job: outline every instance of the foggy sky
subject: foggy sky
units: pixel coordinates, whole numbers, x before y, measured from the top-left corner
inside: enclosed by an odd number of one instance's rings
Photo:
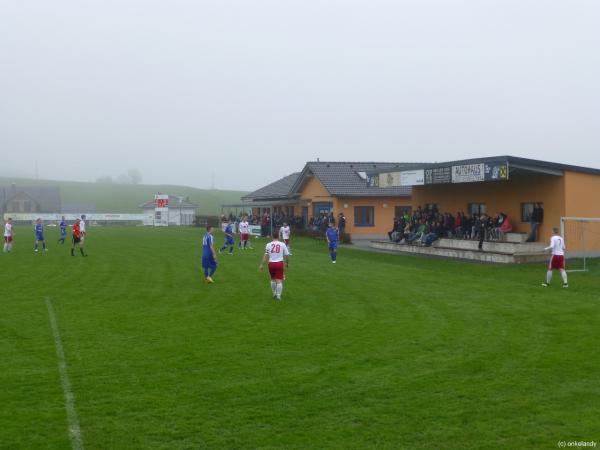
[[[300,169],[307,160],[438,161],[506,154],[600,168],[600,51],[600,1],[455,0],[237,0],[138,0],[20,1],[0,0],[0,175],[34,176],[37,159],[40,178],[90,180],[138,168],[147,183],[170,183],[209,188],[213,172],[217,188],[251,190]]]

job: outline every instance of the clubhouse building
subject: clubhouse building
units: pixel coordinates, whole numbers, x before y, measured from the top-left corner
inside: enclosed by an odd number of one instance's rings
[[[440,212],[495,215],[498,211],[507,214],[516,232],[528,232],[530,216],[534,204],[540,204],[544,211],[544,217],[539,230],[539,240],[547,241],[552,233],[552,228],[560,226],[561,217],[600,217],[600,170],[596,169],[508,156],[499,156],[438,163],[326,162],[307,162],[301,171],[287,176],[255,191],[242,198],[244,203],[238,206],[257,213],[282,211],[291,216],[302,216],[305,223],[322,212],[346,215],[346,231],[356,238],[376,238],[385,236],[390,229],[394,218],[419,206],[435,205]]]

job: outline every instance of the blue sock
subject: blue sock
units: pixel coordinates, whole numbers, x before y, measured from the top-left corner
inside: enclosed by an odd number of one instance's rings
[[[229,253],[232,254],[234,249],[234,246],[231,246],[230,249]]]
[[[34,248],[34,250],[37,250],[38,249],[38,245],[39,244],[35,243]]]
[[[336,261],[337,253],[335,250],[333,253],[332,251],[332,260],[335,261]]]
[[[43,246],[44,251],[46,249],[46,245],[44,241],[43,244],[42,243]]]
[[[208,267],[204,267],[203,270],[204,270],[204,274],[205,278],[209,276]]]
[[[216,271],[216,267],[211,267],[210,269],[209,276],[212,277],[212,276],[215,272]]]

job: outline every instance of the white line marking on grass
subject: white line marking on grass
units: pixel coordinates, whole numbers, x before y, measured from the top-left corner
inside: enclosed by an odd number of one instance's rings
[[[75,407],[75,400],[68,375],[65,355],[53,306],[49,298],[45,298],[54,339],[58,361],[59,371],[65,399],[70,438],[73,450],[84,450],[80,427]]]

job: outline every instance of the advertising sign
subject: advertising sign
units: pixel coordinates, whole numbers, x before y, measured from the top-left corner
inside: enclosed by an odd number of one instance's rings
[[[155,197],[155,209],[154,226],[168,226],[168,215],[169,195],[165,194],[156,194]]]
[[[452,166],[452,183],[458,183],[475,182],[484,181],[485,177],[484,172],[485,164],[481,163],[479,164],[471,164],[455,166]]]
[[[383,187],[383,188],[400,186],[400,172],[391,172],[379,174],[379,187]]]
[[[485,164],[484,176],[486,181],[507,180],[508,178],[508,165],[506,161],[501,161],[499,162],[491,162]]]
[[[400,186],[405,186],[424,185],[424,170],[420,170],[402,171],[399,176],[400,182]]]
[[[442,167],[429,169],[425,169],[425,184],[437,184],[452,183],[452,169],[449,165],[445,167]]]

